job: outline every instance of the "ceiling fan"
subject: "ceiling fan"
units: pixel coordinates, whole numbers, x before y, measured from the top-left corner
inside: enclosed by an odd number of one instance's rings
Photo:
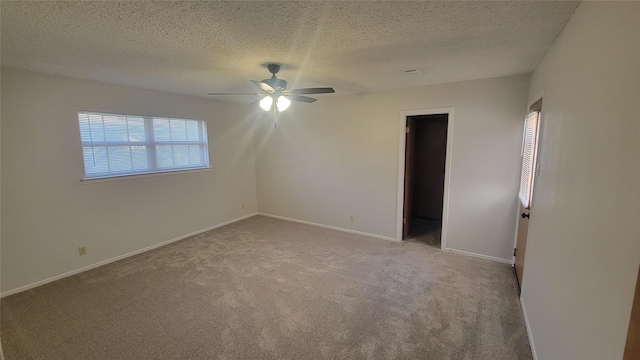
[[[272,110],[277,110],[281,112],[287,109],[292,101],[312,103],[318,100],[304,95],[315,94],[336,93],[334,89],[330,87],[304,88],[300,89],[287,89],[287,83],[284,79],[279,79],[275,76],[280,70],[280,64],[268,64],[267,67],[272,77],[261,81],[249,80],[263,91],[259,93],[209,93],[210,96],[228,96],[265,95],[259,102],[260,107],[266,111],[270,111],[275,101],[276,107]]]

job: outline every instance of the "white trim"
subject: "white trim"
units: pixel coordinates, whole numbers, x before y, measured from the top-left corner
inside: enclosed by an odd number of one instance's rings
[[[536,351],[533,337],[531,329],[530,324],[525,305],[524,300],[522,296],[520,296],[520,302],[523,315],[526,329],[529,341],[532,354],[534,360],[538,359]]]
[[[259,212],[256,214],[260,215],[274,218],[314,226],[335,230],[348,233],[356,234],[389,241],[397,242],[400,241],[392,237],[383,236],[359,231],[348,229],[327,225],[312,222],[290,218],[281,216]]]
[[[206,122],[206,120],[202,118],[183,118],[171,116],[158,115],[142,114],[126,114],[114,113],[106,111],[84,110],[78,110],[77,113],[85,113],[97,115],[123,116],[136,117],[144,117],[155,118],[166,119],[187,120],[202,121]]]
[[[453,141],[454,107],[448,107],[446,108],[438,108],[403,111],[400,112],[399,133],[398,172],[397,212],[396,231],[396,241],[402,241],[402,229],[403,225],[402,221],[404,206],[404,178],[405,166],[406,118],[409,116],[442,114],[448,114],[448,119],[445,167],[445,178],[443,200],[443,211],[441,241],[441,249],[446,250],[449,222],[448,224],[451,175],[453,152]]]
[[[199,172],[211,171],[213,169],[210,167],[205,167],[201,168],[197,168],[177,170],[158,171],[146,173],[131,174],[117,175],[113,175],[101,177],[87,178],[83,178],[79,181],[84,184],[91,184],[104,182],[124,180],[144,178],[151,177],[167,175],[171,175],[188,173]]]
[[[530,99],[527,105],[527,113],[528,113],[531,106],[537,101],[544,97],[544,89],[543,89],[535,96],[534,96],[531,101]]]
[[[184,235],[168,240],[140,249],[102,261],[74,270],[43,280],[0,293],[0,298],[15,294],[24,291],[52,282],[64,278],[84,272],[113,262],[139,254],[147,251],[152,250],[189,237],[208,231],[251,217],[256,215],[259,213],[255,212],[219,224]]]
[[[492,261],[509,264],[513,265],[513,261],[509,259],[507,259],[491,256],[476,253],[459,250],[454,249],[450,248],[443,249],[443,251],[445,251],[457,254],[473,257],[479,258]]]

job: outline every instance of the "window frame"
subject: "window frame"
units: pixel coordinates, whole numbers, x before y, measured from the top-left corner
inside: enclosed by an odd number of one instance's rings
[[[541,118],[541,110],[538,108],[532,108],[528,113],[525,119],[524,126],[522,147],[521,154],[522,162],[521,177],[519,191],[519,199],[524,209],[530,210],[532,201],[534,186],[537,169],[537,160]],[[530,127],[530,118],[535,115],[532,122]],[[526,154],[529,150],[529,159],[526,159]],[[531,134],[530,138],[527,134]]]
[[[206,120],[200,119],[180,118],[149,115],[122,114],[103,112],[78,110],[77,117],[84,176],[81,181],[86,182],[142,176],[151,176],[191,171],[210,170],[207,124]],[[108,147],[111,146],[120,146],[129,147],[140,146],[145,147],[147,160],[147,168],[142,170],[109,171],[101,173],[89,174],[86,167],[85,148],[90,147],[94,152],[96,147]],[[128,123],[128,118],[138,118],[143,120],[145,141],[107,141],[105,136],[104,141],[83,141],[81,115],[90,116],[101,116],[104,129],[104,116],[110,116],[127,118],[127,136],[129,136]],[[199,152],[202,160],[200,165],[191,165],[163,167],[158,164],[157,153],[157,146],[166,146],[168,145],[196,145],[200,147]],[[198,125],[198,141],[183,140],[155,141],[154,120],[164,120],[195,121]],[[130,152],[130,158],[133,163],[133,156]],[[107,157],[107,166],[110,161]],[[172,147],[172,155],[175,155]]]

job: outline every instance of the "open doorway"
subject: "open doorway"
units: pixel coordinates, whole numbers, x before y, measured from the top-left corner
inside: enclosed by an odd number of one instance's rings
[[[441,248],[445,186],[445,179],[447,144],[447,137],[449,117],[448,112],[438,114],[416,115],[406,116],[406,131],[404,155],[404,182],[403,225],[402,240],[418,242]]]

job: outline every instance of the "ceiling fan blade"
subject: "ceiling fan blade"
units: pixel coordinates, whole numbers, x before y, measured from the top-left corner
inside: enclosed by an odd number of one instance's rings
[[[334,89],[330,87],[321,87],[317,88],[308,88],[296,89],[292,89],[291,92],[293,95],[306,94],[318,94],[331,93],[335,93]]]
[[[226,96],[243,95],[263,95],[265,94],[257,93],[210,93],[207,95],[212,96]]]
[[[297,101],[307,103],[312,103],[316,101],[317,101],[317,99],[305,96],[297,95],[292,95],[287,97],[293,101]]]
[[[252,83],[259,87],[263,90],[268,93],[274,93],[275,91],[275,89],[269,85],[265,83],[260,81],[250,80]]]

